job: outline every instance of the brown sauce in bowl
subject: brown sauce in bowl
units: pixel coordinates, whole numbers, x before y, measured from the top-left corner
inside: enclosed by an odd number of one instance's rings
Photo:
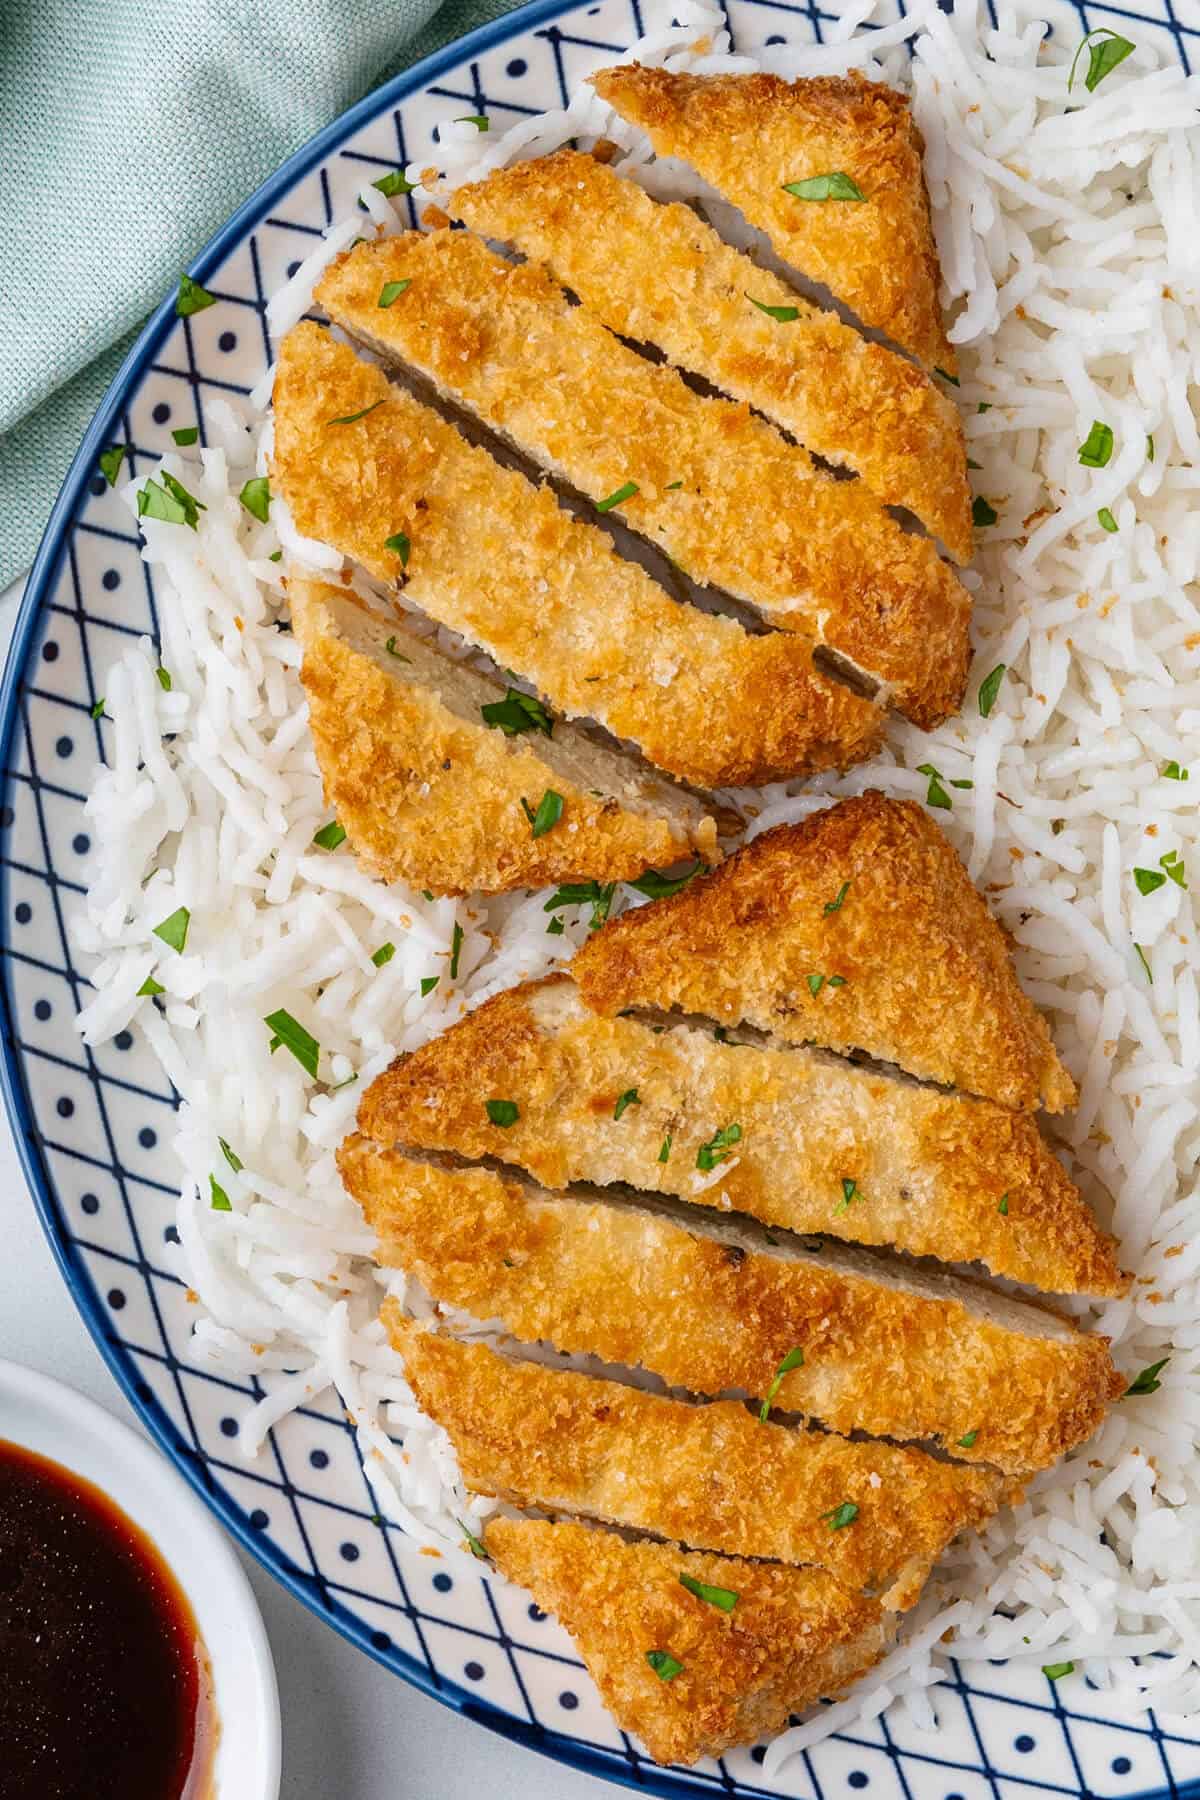
[[[148,1537],[95,1486],[48,1459],[0,1439],[0,1800],[210,1800],[218,1731],[208,1659],[187,1599]]]

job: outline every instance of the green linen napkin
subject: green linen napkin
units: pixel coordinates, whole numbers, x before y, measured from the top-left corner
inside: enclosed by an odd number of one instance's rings
[[[0,0],[0,128],[4,193],[0,208],[0,590],[28,566],[71,457],[136,331],[210,236],[284,158],[378,82],[511,7],[516,0],[350,0],[92,0]]]

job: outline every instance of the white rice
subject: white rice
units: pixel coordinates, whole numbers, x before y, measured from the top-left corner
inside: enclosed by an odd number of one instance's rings
[[[1142,897],[1131,874],[1174,851],[1199,881],[1195,794],[1200,791],[1199,441],[1192,405],[1200,378],[1200,85],[1141,46],[1091,95],[1066,80],[1078,33],[1072,8],[1048,40],[1041,13],[999,0],[997,29],[971,0],[946,17],[928,0],[873,32],[874,0],[847,5],[824,46],[731,57],[722,15],[705,0],[681,0],[677,24],[650,33],[630,54],[704,72],[765,66],[789,76],[857,68],[912,89],[929,175],[977,491],[998,511],[974,566],[976,660],[964,715],[928,737],[895,720],[882,760],[847,777],[739,796],[754,832],[870,786],[923,800],[922,762],[973,785],[937,815],[1013,938],[1019,971],[1081,1087],[1080,1108],[1059,1127],[1066,1161],[1139,1273],[1130,1299],[1072,1309],[1113,1340],[1118,1365],[1132,1373],[1167,1356],[1160,1393],[1120,1403],[1094,1440],[1034,1483],[1026,1502],[956,1548],[890,1657],[846,1700],[779,1738],[767,1752],[765,1775],[820,1737],[902,1703],[915,1724],[932,1728],[952,1630],[955,1656],[1074,1664],[1107,1692],[1105,1709],[1187,1716],[1200,1709],[1200,1208],[1193,1173],[1200,1150],[1200,1001],[1192,894],[1173,881]],[[179,1217],[188,1277],[201,1301],[194,1352],[224,1372],[259,1375],[268,1395],[241,1423],[241,1450],[252,1459],[273,1421],[334,1383],[352,1417],[379,1506],[426,1544],[453,1545],[489,1508],[464,1496],[445,1436],[420,1416],[375,1317],[385,1290],[426,1312],[430,1303],[402,1276],[374,1271],[363,1221],[339,1184],[332,1155],[371,1076],[497,990],[566,959],[587,932],[581,917],[548,938],[541,895],[454,904],[368,881],[346,852],[314,849],[312,835],[329,818],[306,731],[294,640],[275,628],[283,601],[274,549],[332,568],[338,556],[299,538],[279,499],[258,526],[234,497],[265,456],[261,418],[228,403],[213,422],[214,449],[165,463],[207,504],[197,531],[145,521],[145,556],[156,572],[168,693],[148,641],[128,651],[107,677],[112,753],[89,802],[100,848],[77,942],[95,961],[96,995],[79,1022],[93,1044],[131,1025],[143,1030],[184,1100],[174,1146],[183,1171]],[[647,143],[582,88],[567,106],[493,139],[468,125],[442,127],[442,159],[456,181],[575,138],[611,137],[655,194],[704,194],[682,165],[649,163]],[[305,311],[319,269],[363,226],[362,215],[337,223],[268,308],[277,335]],[[271,1057],[263,1017],[285,1006],[322,1044],[319,1084],[284,1050]],[[1115,451],[1106,469],[1083,468],[1076,454],[1094,418],[1113,426]],[[181,904],[192,912],[185,954],[173,954],[151,931]],[[977,684],[1000,662],[1009,669],[989,719],[978,714]],[[399,228],[393,209],[369,188],[363,195],[379,228]],[[161,1010],[137,992],[150,972],[164,988]],[[457,979],[448,973],[455,924],[465,931]],[[212,1210],[210,1177],[228,1194],[231,1211]],[[753,243],[726,206],[713,219]],[[1195,758],[1190,784],[1161,775]],[[396,955],[379,969],[370,957],[386,941]],[[405,1432],[402,1460],[387,1427]]]

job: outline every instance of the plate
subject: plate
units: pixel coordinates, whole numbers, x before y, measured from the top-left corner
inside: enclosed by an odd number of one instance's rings
[[[248,390],[268,365],[263,299],[309,250],[322,227],[351,208],[364,180],[432,150],[434,126],[449,113],[487,113],[497,129],[558,104],[587,72],[621,54],[645,29],[641,0],[537,1],[440,52],[368,98],[286,164],[215,237],[190,272],[226,302],[179,322],[168,299],[137,342],[85,440],[54,511],[27,590],[0,699],[0,917],[4,921],[3,1084],[29,1184],[69,1288],[110,1367],[151,1432],[233,1534],[306,1604],[380,1662],[469,1717],[571,1765],[656,1795],[827,1796],[869,1789],[863,1800],[1011,1800],[1032,1789],[1064,1795],[1172,1796],[1200,1777],[1200,1739],[1165,1730],[1152,1715],[1118,1724],[1077,1674],[1051,1685],[1039,1672],[960,1664],[957,1682],[939,1689],[937,1737],[920,1734],[888,1715],[793,1760],[772,1783],[763,1776],[760,1751],[744,1749],[688,1772],[656,1769],[614,1725],[561,1630],[519,1592],[411,1552],[399,1531],[379,1524],[345,1419],[332,1402],[288,1416],[254,1466],[232,1448],[235,1421],[257,1393],[188,1362],[192,1305],[174,1263],[175,1172],[159,1150],[176,1100],[147,1050],[125,1033],[96,1054],[81,1046],[71,1022],[87,986],[66,932],[91,845],[83,794],[103,743],[91,713],[103,674],[129,636],[156,631],[156,594],[125,512],[97,472],[98,451],[114,440],[132,445],[134,473],[148,472],[177,427],[198,424],[213,393]],[[1185,59],[1200,46],[1197,0],[1146,0],[1142,9],[1058,6],[1059,29],[1075,33],[1110,22]],[[818,37],[832,13],[781,0],[727,0],[735,48]]]

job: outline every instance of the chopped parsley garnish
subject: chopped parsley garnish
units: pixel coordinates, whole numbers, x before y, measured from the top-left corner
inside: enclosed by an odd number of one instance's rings
[[[707,1584],[699,1581],[684,1572],[680,1572],[678,1578],[680,1585],[697,1598],[727,1613],[732,1612],[737,1603],[739,1595],[734,1591],[720,1586]]]
[[[392,960],[395,954],[395,944],[388,940],[373,953],[370,960],[377,969],[385,966]]]
[[[390,171],[370,184],[385,197],[392,197],[396,195],[406,195],[414,191],[414,185],[408,182],[399,169]]]
[[[1114,516],[1109,508],[1101,508],[1097,514],[1098,522],[1104,531],[1111,534],[1118,532],[1119,528]]]
[[[1178,886],[1186,891],[1188,887],[1185,870],[1185,866],[1178,851],[1173,850],[1164,854],[1159,860],[1160,866],[1168,878]]]
[[[399,652],[396,648],[396,637],[393,635],[386,640],[385,649],[389,654],[407,665],[411,666],[411,660]]]
[[[473,123],[481,131],[489,130],[489,121],[485,115],[464,115],[456,118],[455,122]]]
[[[607,920],[615,892],[615,883],[601,884],[593,880],[585,883],[562,884],[544,905],[543,911],[553,912],[563,907],[574,905],[590,905],[592,912],[589,929],[596,930]]]
[[[457,921],[453,928],[449,971],[451,979],[457,979],[459,972],[459,965],[464,936],[461,926]]]
[[[678,877],[666,876],[653,869],[646,869],[640,877],[625,884],[650,899],[661,899],[677,893],[701,872],[704,865],[698,862]]]
[[[787,1353],[779,1365],[759,1409],[759,1422],[766,1422],[772,1405],[787,1374],[804,1365],[804,1353],[802,1348],[798,1346]]]
[[[421,891],[424,899],[429,902],[433,902],[435,897],[431,890],[423,889]]]
[[[127,449],[127,445],[112,445],[99,455],[98,465],[110,487],[115,487]]]
[[[412,284],[411,278],[386,282],[381,288],[377,304],[377,309],[386,309],[391,307],[397,298],[405,292]]]
[[[918,766],[917,772],[926,776],[928,780],[926,803],[930,808],[949,810],[952,808],[952,801],[943,784],[943,778],[932,764],[926,763]]]
[[[218,1141],[223,1155],[232,1170],[236,1173],[240,1173],[244,1167],[242,1160],[232,1149],[228,1142],[223,1137],[219,1137]]]
[[[267,521],[271,497],[268,477],[260,476],[247,481],[241,489],[239,497],[242,506],[254,517],[262,523]]]
[[[407,568],[411,549],[410,538],[403,532],[397,532],[385,540],[384,548],[397,554],[399,558],[402,568]],[[389,640],[388,649],[395,642],[394,638]]]
[[[933,372],[957,388],[961,386],[960,379],[948,371],[936,365]]]
[[[518,1121],[520,1115],[517,1103],[504,1099],[489,1099],[485,1104],[486,1113],[490,1122],[500,1128],[509,1128]]]
[[[846,978],[839,974],[829,976],[827,985],[832,989],[842,987],[847,985]]]
[[[605,499],[595,503],[595,510],[601,513],[606,513],[624,502],[638,493],[639,489],[637,484],[631,481],[627,481]]]
[[[982,471],[982,464],[972,458],[968,457],[966,463],[968,470],[978,471]]]
[[[480,710],[484,722],[490,727],[499,729],[508,737],[528,732],[539,732],[548,737],[552,736],[554,722],[539,699],[509,686],[502,700],[483,705]]]
[[[957,1441],[959,1447],[968,1449],[974,1446],[978,1436],[978,1427],[967,1433]]]
[[[1089,49],[1089,64],[1084,84],[1088,92],[1093,92],[1100,82],[1131,54],[1135,47],[1134,43],[1105,26],[1086,34],[1078,47],[1071,65],[1068,82],[1068,93],[1072,89],[1079,60],[1085,48]]]
[[[345,425],[357,422],[366,417],[384,403],[385,396],[368,406],[352,414],[340,416],[326,421],[328,426]]]
[[[215,1176],[210,1174],[210,1206],[213,1211],[232,1212],[232,1204],[226,1192],[217,1182]]]
[[[1125,1391],[1124,1397],[1146,1395],[1158,1391],[1161,1385],[1157,1377],[1170,1360],[1169,1355],[1141,1371]]]
[[[824,904],[823,912],[827,915],[838,912],[841,908],[851,885],[850,880],[845,880],[834,899]]]
[[[359,1078],[355,1071],[339,1082],[332,1085],[328,1091],[334,1093],[357,1082]]]
[[[176,316],[182,318],[191,316],[215,304],[217,298],[185,273],[180,279],[175,305]]]
[[[149,975],[137,991],[137,997],[153,997],[165,993],[165,988]]]
[[[1048,1665],[1042,1665],[1042,1672],[1052,1683],[1074,1672],[1076,1666],[1072,1660]]]
[[[664,1165],[669,1161],[672,1145],[672,1134],[667,1134],[664,1138],[659,1151],[657,1159],[658,1163]]]
[[[199,436],[199,428],[195,426],[174,429],[171,434],[174,442],[181,447],[189,447],[197,443]]]
[[[618,1098],[615,1104],[613,1115],[614,1121],[620,1120],[630,1105],[641,1105],[638,1089],[634,1087],[624,1091]]]
[[[199,512],[206,509],[204,504],[195,499],[178,480],[161,470],[161,483],[150,476],[137,494],[137,508],[139,517],[145,517],[197,529]]]
[[[419,985],[422,997],[426,997],[437,987],[440,977],[438,976],[421,978]]]
[[[474,1557],[481,1560],[491,1560],[489,1555],[482,1541],[468,1529],[462,1521],[456,1518],[455,1520],[463,1534],[464,1541]]]
[[[561,917],[556,916],[548,922],[546,929],[548,935],[562,935],[564,931],[564,922]]]
[[[344,842],[347,834],[339,822],[335,817],[313,835],[312,843],[316,846],[326,850],[334,850]]]
[[[991,403],[980,401],[977,406],[977,414],[983,414],[991,410]]]
[[[818,996],[825,983],[826,977],[819,973],[808,974],[806,980],[810,993],[814,998]]]
[[[840,201],[865,202],[866,197],[853,179],[841,171],[833,171],[801,180],[782,184],[784,191],[802,200],[814,202]]]
[[[998,1213],[1002,1216],[1008,1217],[1009,1211],[1009,1194],[1007,1191],[1001,1198],[998,1204]]]
[[[667,1651],[660,1649],[651,1649],[645,1653],[647,1663],[662,1682],[670,1682],[683,1670],[684,1665]]]
[[[1083,444],[1079,446],[1078,460],[1081,465],[1098,468],[1106,467],[1112,455],[1114,444],[1114,435],[1111,427],[1102,421],[1094,420],[1087,437]]]
[[[103,715],[105,703],[105,697],[101,696],[94,704],[90,710],[90,715],[93,720],[98,721]]]
[[[180,907],[153,929],[153,933],[170,948],[180,954],[184,952],[188,935],[190,920],[190,911],[185,907]]]
[[[165,667],[160,664],[155,670],[156,678],[161,688],[165,692],[171,692],[173,684],[171,674]]]
[[[985,527],[993,525],[997,522],[998,514],[985,498],[981,496],[976,496],[973,501],[972,512],[973,525],[977,528]]]
[[[842,1198],[835,1207],[834,1212],[835,1216],[848,1210],[851,1204],[857,1199],[861,1197],[856,1180],[851,1178],[841,1178]]]
[[[1153,975],[1143,947],[1135,942],[1133,946],[1144,971],[1149,982],[1153,985]]]
[[[278,549],[276,551],[272,552],[268,558],[269,561],[273,563],[279,563],[282,559],[282,551]]]
[[[284,1009],[279,1009],[263,1020],[276,1039],[278,1044],[286,1048],[301,1065],[309,1075],[316,1078],[320,1051],[319,1042]]]
[[[1170,760],[1160,772],[1164,778],[1180,781],[1187,781],[1189,777],[1187,768],[1182,768],[1178,761]]]
[[[696,1167],[703,1172],[709,1172],[728,1157],[732,1146],[738,1143],[742,1137],[742,1126],[735,1122],[715,1132],[710,1140],[700,1146],[697,1153]]]
[[[524,797],[520,798],[522,807],[530,824],[532,837],[536,839],[550,831],[561,819],[564,806],[563,797],[553,790],[546,790],[535,812]]]
[[[1133,877],[1139,894],[1146,896],[1156,891],[1165,885],[1167,877],[1164,872],[1135,867],[1133,871]]]
[[[1155,462],[1155,442],[1152,434],[1147,434],[1146,447],[1147,458],[1150,463]]]
[[[981,717],[989,717],[999,693],[1006,670],[1006,665],[1000,663],[985,677],[978,690],[978,706]]]
[[[828,1523],[831,1530],[840,1530],[851,1524],[858,1516],[859,1508],[856,1503],[848,1501],[820,1516]]]
[[[667,484],[666,491],[674,491],[682,489],[683,485],[682,479]]]
[[[800,315],[800,309],[795,306],[784,305],[774,306],[762,302],[747,293],[745,297],[760,311],[779,322],[794,322]]]

